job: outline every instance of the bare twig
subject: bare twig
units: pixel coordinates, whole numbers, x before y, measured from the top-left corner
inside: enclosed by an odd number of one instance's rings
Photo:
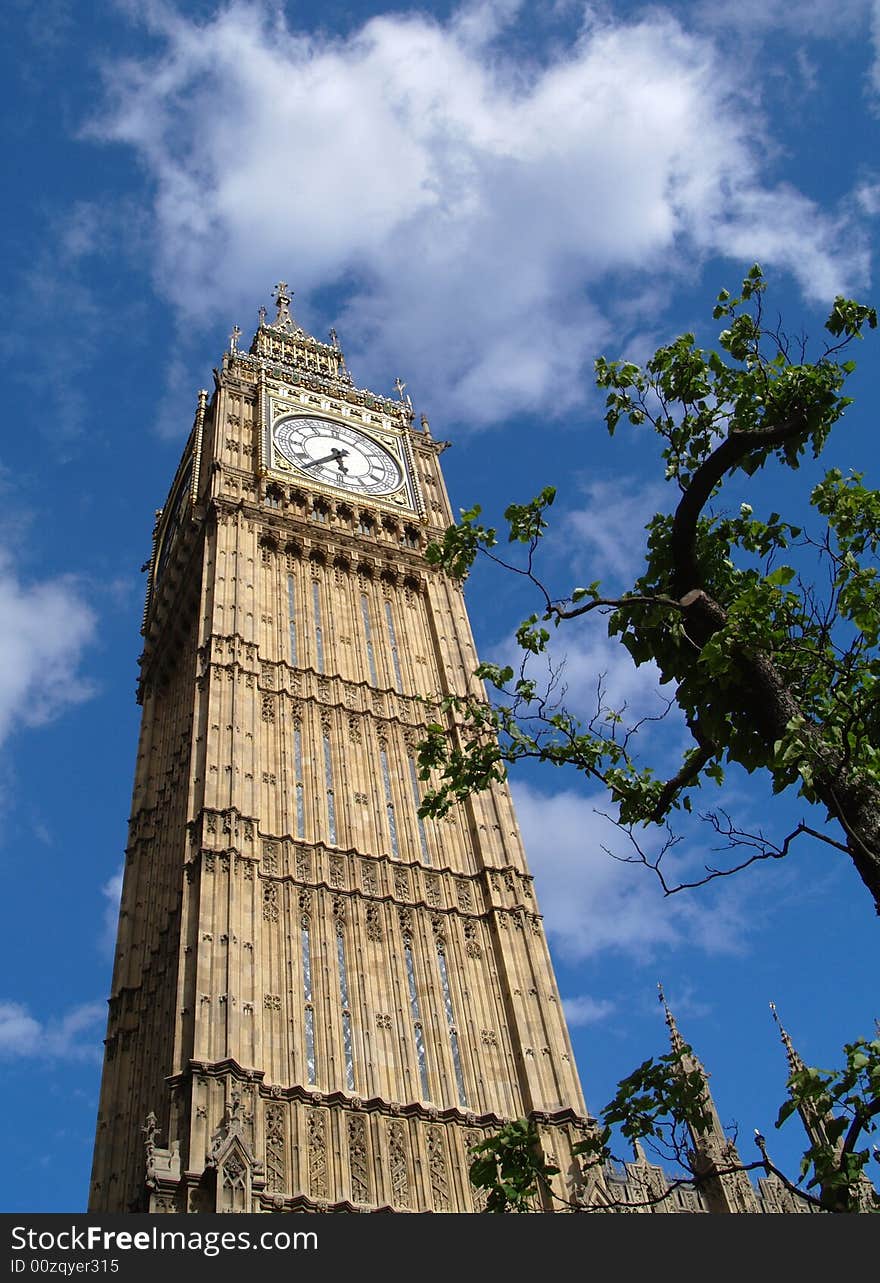
[[[715,879],[731,876],[759,861],[786,858],[796,838],[805,834],[849,855],[849,850],[845,845],[801,822],[779,843],[774,843],[759,833],[750,833],[735,826],[725,812],[702,812],[700,818],[711,825],[716,832],[728,840],[722,850],[740,847],[753,848],[753,855],[728,868],[720,869],[705,864],[706,876],[690,881],[682,881],[672,886],[666,879],[661,863],[666,853],[685,839],[680,835],[676,835],[666,826],[667,835],[658,853],[652,855],[646,852],[636,836],[632,825],[626,825],[603,811],[596,812],[607,819],[626,835],[636,854],[624,857],[603,846],[602,850],[620,862],[642,864],[656,874],[665,896],[706,885]]]

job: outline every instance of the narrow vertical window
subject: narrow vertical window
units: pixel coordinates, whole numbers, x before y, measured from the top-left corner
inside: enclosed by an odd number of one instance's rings
[[[459,1044],[453,1009],[445,954],[442,948],[438,948],[438,961],[453,1062],[457,1085],[460,1106],[467,1107],[467,1101],[464,1083]]]
[[[291,574],[288,578],[288,599],[289,621],[290,661],[292,666],[296,667],[298,662],[297,655],[296,621],[295,602],[295,582],[294,578]]]
[[[322,624],[319,583],[313,580],[313,599],[316,657],[316,668],[319,673],[324,673],[324,653]]]
[[[361,607],[364,629],[367,656],[371,683],[375,686],[378,685],[370,623],[369,608],[366,594],[361,594]]]
[[[307,1082],[312,1085],[316,1080],[315,1047],[314,1016],[311,973],[311,955],[309,923],[308,918],[304,916],[301,925],[301,939],[305,1026],[305,1035]]]
[[[425,828],[423,820],[419,813],[419,808],[421,804],[421,800],[417,770],[415,761],[413,757],[409,757],[408,760],[410,777],[420,843],[422,857],[425,863],[430,865],[431,861],[428,848]]]
[[[389,643],[392,659],[396,690],[402,694],[403,686],[396,636],[393,621],[392,610],[390,601],[385,600],[385,614]]]
[[[301,725],[297,722],[294,728],[294,765],[295,787],[296,831],[298,838],[304,838],[304,812],[302,738]]]
[[[418,1062],[423,1099],[430,1099],[423,1031],[415,979],[411,940],[404,938],[404,952],[416,1049]]]
[[[381,771],[382,775],[391,848],[392,856],[399,857],[399,847],[393,799],[390,781],[390,776],[386,748],[380,747],[380,755]]]
[[[341,1003],[343,1041],[346,1069],[346,1083],[349,1091],[355,1091],[351,1014],[346,965],[344,939],[340,930],[337,934],[337,956],[339,975]]]
[[[335,800],[334,796],[331,748],[329,734],[326,729],[323,738],[323,744],[328,823],[328,836],[330,844],[335,845],[337,840],[336,827]]]

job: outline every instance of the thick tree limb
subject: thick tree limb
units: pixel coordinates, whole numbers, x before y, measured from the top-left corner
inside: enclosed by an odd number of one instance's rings
[[[700,515],[718,483],[743,459],[756,449],[780,444],[806,430],[806,416],[802,413],[769,430],[740,432],[733,431],[697,469],[691,478],[676,510],[671,533],[671,549],[673,560],[673,592],[679,599],[692,589],[702,587],[695,551],[696,531]]]

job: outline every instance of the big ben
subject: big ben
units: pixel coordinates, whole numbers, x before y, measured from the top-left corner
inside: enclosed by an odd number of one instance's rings
[[[532,1115],[562,1176],[559,1193],[571,1197],[572,1150],[589,1125],[533,885],[507,788],[502,782],[437,821],[421,817],[417,745],[444,694],[473,692],[477,659],[460,586],[426,562],[425,547],[453,520],[440,468],[442,449],[398,382],[395,398],[356,388],[335,335],[321,342],[298,326],[282,283],[271,321],[263,310],[249,351],[241,350],[236,327],[209,394],[199,392],[193,427],[153,535],[139,689],[142,713],[89,1207],[113,1212],[480,1211],[468,1179],[469,1149],[508,1119]]]

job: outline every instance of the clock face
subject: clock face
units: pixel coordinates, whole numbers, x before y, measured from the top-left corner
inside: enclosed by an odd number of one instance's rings
[[[306,476],[325,484],[362,494],[379,496],[391,493],[401,486],[403,479],[400,466],[390,453],[371,438],[346,425],[327,419],[309,416],[290,416],[277,421],[273,430],[274,447],[291,465]]]

